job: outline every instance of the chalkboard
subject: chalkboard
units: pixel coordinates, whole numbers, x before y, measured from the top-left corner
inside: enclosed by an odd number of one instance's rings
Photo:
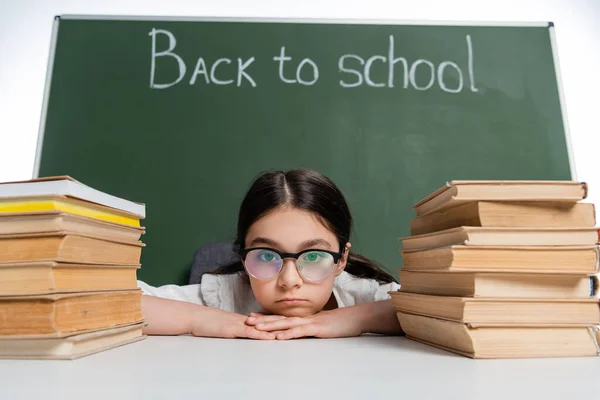
[[[355,219],[352,247],[394,272],[401,266],[397,238],[408,234],[413,204],[450,179],[572,179],[567,135],[563,119],[555,61],[552,24],[532,26],[366,23],[335,21],[267,21],[118,18],[119,17],[56,17],[35,172],[40,176],[68,174],[100,190],[147,204],[146,235],[139,277],[151,284],[185,283],[194,251],[204,243],[233,240],[239,204],[253,178],[264,170],[310,167],[328,175],[344,191]]]

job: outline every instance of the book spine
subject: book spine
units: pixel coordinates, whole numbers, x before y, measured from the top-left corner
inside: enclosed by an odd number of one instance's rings
[[[600,357],[600,348],[599,337],[598,337],[600,333],[598,327],[589,327],[588,330],[596,347],[596,352]]]

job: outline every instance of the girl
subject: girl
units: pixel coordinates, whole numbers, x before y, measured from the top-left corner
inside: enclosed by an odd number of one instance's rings
[[[401,334],[401,329],[387,292],[397,290],[399,286],[390,275],[378,268],[372,261],[350,252],[351,213],[342,193],[327,177],[312,170],[299,169],[286,172],[279,171],[262,174],[251,186],[240,207],[235,248],[240,257],[239,261],[203,276],[200,285],[152,287],[142,282],[138,284],[143,291],[142,305],[147,324],[144,333],[164,335],[190,334],[207,337],[269,339],[289,339],[303,337],[340,337],[357,336],[364,333]]]

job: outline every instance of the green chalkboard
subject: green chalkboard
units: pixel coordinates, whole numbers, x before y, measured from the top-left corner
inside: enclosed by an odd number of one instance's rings
[[[393,273],[402,265],[396,238],[407,234],[414,203],[450,179],[572,179],[553,53],[552,26],[490,26],[346,23],[339,21],[324,22],[127,19],[100,17],[61,17],[56,20],[37,162],[38,176],[68,174],[101,190],[147,204],[146,233],[140,278],[152,284],[185,283],[194,251],[204,243],[233,239],[239,204],[252,179],[264,170],[310,167],[329,175],[345,194],[355,218],[353,248],[378,261]]]

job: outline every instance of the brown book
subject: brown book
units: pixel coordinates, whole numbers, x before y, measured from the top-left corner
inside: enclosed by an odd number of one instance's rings
[[[531,327],[507,327],[495,326],[472,328],[465,324],[423,316],[403,313],[397,313],[402,328],[409,338],[432,346],[473,358],[514,358],[596,356],[600,354],[598,328],[593,326]]]
[[[140,264],[123,265],[82,264],[47,261],[33,261],[31,262],[7,263],[0,263],[0,296],[15,295],[49,294],[53,293],[102,291],[115,290],[132,290],[137,289],[137,281],[136,277]]]
[[[592,274],[598,272],[598,247],[594,246],[530,247],[456,246],[414,251],[403,251],[403,270],[411,271],[490,272],[551,272]]]
[[[56,211],[48,211],[50,212],[0,214],[0,235],[60,232],[71,232],[98,237],[130,242],[138,241],[144,232],[144,228],[139,228],[121,224],[108,222],[92,218]]]
[[[500,202],[474,201],[455,207],[415,217],[410,222],[410,235],[417,235],[464,226],[478,227],[513,228],[593,228],[596,223],[594,203],[526,202]]]
[[[420,250],[458,245],[491,246],[590,246],[598,243],[598,228],[513,228],[479,227],[459,227],[446,230],[425,234],[407,237],[399,239],[404,250]]]
[[[598,279],[594,276],[563,274],[485,273],[413,272],[400,270],[399,275],[402,292],[434,295],[464,297],[495,297],[518,298],[554,298],[558,299],[581,298],[589,298],[595,296],[598,290]]]
[[[81,263],[133,264],[138,264],[140,260],[143,242],[125,242],[100,238],[68,232],[57,232],[55,233],[12,235],[0,235],[0,262],[48,260]]]
[[[465,323],[471,326],[494,325],[562,325],[566,324],[595,325],[600,324],[600,311],[598,299],[525,299],[503,298],[482,298],[437,296],[400,292],[390,292],[394,309],[399,312],[422,315]]]
[[[75,359],[135,342],[146,338],[142,333],[143,323],[79,334],[61,338],[0,338],[0,358],[5,359]]]
[[[136,290],[124,291],[60,294],[33,296],[0,297],[0,336],[17,336],[24,335],[50,337],[58,337],[69,334],[102,329],[137,323],[143,320],[141,308],[141,290]]]
[[[586,183],[570,181],[450,181],[446,185],[427,196],[413,207],[419,216],[433,211],[437,211],[473,201],[549,201],[573,203],[586,198],[588,190]]]

